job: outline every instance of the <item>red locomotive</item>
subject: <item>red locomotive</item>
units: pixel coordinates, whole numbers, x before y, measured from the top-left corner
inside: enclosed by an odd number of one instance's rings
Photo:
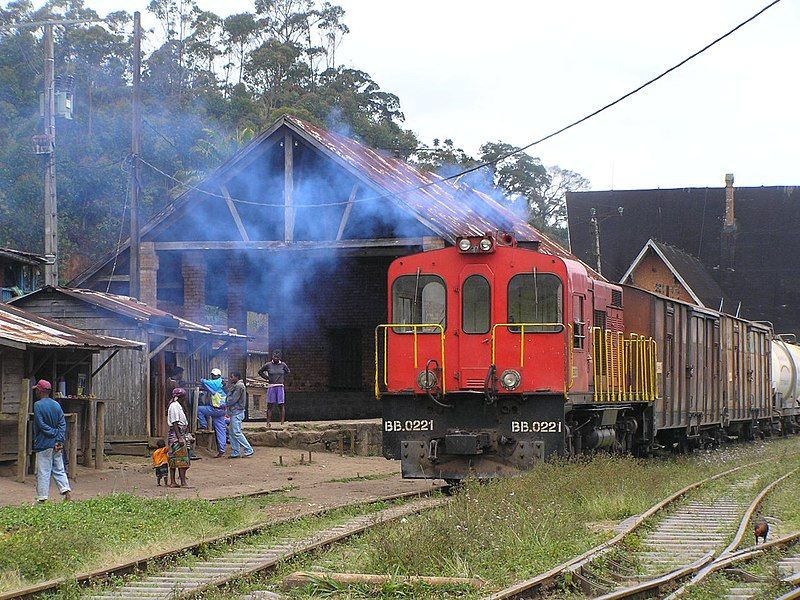
[[[389,270],[389,321],[375,330],[376,394],[383,404],[383,445],[385,457],[401,460],[404,477],[457,480],[468,476],[491,477],[525,470],[551,455],[573,455],[602,448],[644,454],[657,447],[689,448],[703,443],[716,443],[731,435],[747,437],[771,430],[774,424],[789,430],[797,425],[798,411],[794,397],[777,416],[770,376],[770,328],[633,288],[611,284],[578,261],[518,247],[511,235],[459,239],[456,246],[395,259]]]

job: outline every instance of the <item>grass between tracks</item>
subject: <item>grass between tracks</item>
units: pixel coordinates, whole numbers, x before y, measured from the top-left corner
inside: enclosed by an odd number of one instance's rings
[[[40,581],[103,567],[193,542],[202,537],[208,537],[239,529],[264,520],[268,517],[268,506],[295,501],[283,492],[268,495],[211,502],[199,499],[148,499],[125,494],[112,495],[84,501],[17,506],[0,509],[0,592]]]
[[[409,517],[401,522],[379,528],[324,553],[291,562],[270,577],[254,578],[239,584],[226,592],[207,593],[206,598],[232,598],[242,591],[275,587],[288,572],[300,569],[328,570],[334,572],[480,577],[490,582],[489,588],[498,588],[544,571],[614,536],[613,528],[618,522],[645,510],[660,499],[690,483],[738,465],[769,458],[769,470],[797,466],[800,438],[790,438],[763,444],[732,446],[717,452],[643,461],[627,457],[597,456],[590,460],[560,461],[542,465],[522,477],[485,483],[469,482],[447,507]],[[462,588],[432,590],[421,586],[401,586],[394,582],[380,589],[357,586],[314,585],[290,592],[291,598],[405,598],[478,597],[486,593]],[[765,469],[763,465],[752,469],[757,473]]]

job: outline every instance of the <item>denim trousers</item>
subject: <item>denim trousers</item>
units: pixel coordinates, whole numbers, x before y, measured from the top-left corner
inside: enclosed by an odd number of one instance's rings
[[[245,455],[249,455],[253,453],[252,447],[244,435],[242,429],[242,424],[244,417],[244,412],[231,413],[231,434],[230,439],[232,451],[231,456],[239,456],[242,448]]]
[[[208,427],[208,421],[210,420],[216,435],[218,450],[220,453],[225,452],[227,445],[227,430],[225,420],[225,408],[218,408],[208,405],[202,405],[198,407],[198,420],[202,428]]]
[[[49,448],[36,453],[37,500],[47,500],[49,496],[50,482],[51,476],[55,481],[61,494],[71,490],[67,475],[65,471],[63,457],[63,451],[56,452],[53,448]]]

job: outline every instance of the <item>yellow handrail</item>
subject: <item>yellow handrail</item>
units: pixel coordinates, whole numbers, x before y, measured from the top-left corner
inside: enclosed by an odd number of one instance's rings
[[[610,402],[634,400],[641,401],[652,401],[658,397],[658,387],[656,375],[657,345],[654,339],[631,333],[627,340],[623,332],[607,330],[599,327],[592,327],[591,335],[594,363],[594,401],[606,401]]]
[[[441,386],[442,394],[446,393],[445,347],[445,332],[443,324],[400,324],[393,323],[377,325],[375,331],[375,397],[379,400],[381,396],[380,383],[379,342],[380,330],[399,328],[408,328],[412,329],[413,335],[414,357],[414,368],[418,368],[418,329],[429,328],[437,329],[440,337],[440,343],[442,379]],[[383,358],[383,378],[384,386],[388,387],[388,334],[384,333]]]
[[[524,349],[525,329],[532,327],[558,327],[563,328],[559,331],[547,332],[527,332],[530,333],[561,333],[564,329],[563,323],[498,323],[493,326],[491,338],[492,344],[492,364],[496,364],[496,331],[498,327],[502,327],[507,328],[516,327],[520,328],[520,366],[524,367]]]

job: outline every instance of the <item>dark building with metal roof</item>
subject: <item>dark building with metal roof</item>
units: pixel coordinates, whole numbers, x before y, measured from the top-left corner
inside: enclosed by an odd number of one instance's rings
[[[600,252],[603,276],[618,282],[651,237],[698,258],[726,297],[724,312],[735,313],[741,301],[740,314],[746,318],[772,321],[778,331],[800,333],[800,230],[800,189],[792,186],[756,187],[733,187],[733,176],[727,176],[726,187],[580,192],[567,194],[568,219],[572,252],[585,261],[595,264],[592,225],[593,212],[598,224]]]
[[[375,326],[387,319],[386,285],[388,265],[393,259],[420,250],[454,244],[459,236],[511,231],[521,243],[552,254],[567,255],[565,250],[528,225],[524,219],[482,192],[453,181],[444,181],[403,161],[367,147],[357,141],[289,116],[283,117],[217,169],[204,181],[180,196],[142,229],[140,284],[142,301],[197,322],[206,322],[212,309],[224,311],[228,326],[247,332],[248,313],[269,314],[269,350],[280,349],[293,371],[287,384],[289,396],[287,413],[290,420],[378,416],[379,408],[371,397],[374,362],[373,339]],[[70,285],[128,294],[128,247],[125,243],[116,259],[112,253],[75,279]],[[244,347],[234,345],[230,364],[245,372]]]
[[[8,248],[0,248],[0,291],[2,295],[1,301],[6,301],[37,289],[41,284],[43,266],[48,262],[44,256]]]

